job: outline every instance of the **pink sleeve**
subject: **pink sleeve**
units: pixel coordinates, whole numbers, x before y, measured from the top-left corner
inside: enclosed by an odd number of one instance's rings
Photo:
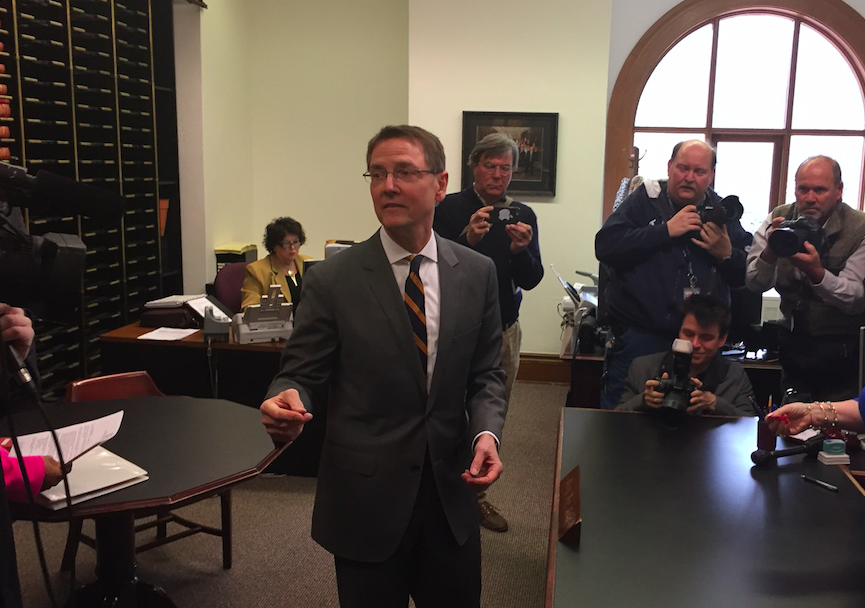
[[[13,458],[5,449],[0,448],[0,459],[2,459],[3,473],[8,499],[17,502],[27,502],[27,495],[17,458]],[[34,496],[40,492],[44,477],[45,471],[44,459],[40,456],[30,456],[23,459],[26,470]]]

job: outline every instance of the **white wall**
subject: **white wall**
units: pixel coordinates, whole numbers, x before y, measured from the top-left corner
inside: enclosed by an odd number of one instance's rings
[[[594,235],[600,224],[611,0],[537,0],[532,3],[510,0],[409,0],[409,121],[429,129],[441,138],[448,156],[449,192],[458,191],[463,162],[461,158],[461,123],[463,111],[559,112],[558,164],[556,196],[551,198],[517,197],[532,206],[538,216],[541,253],[547,273],[539,286],[525,293],[521,311],[524,353],[558,353],[560,348],[560,319],[555,308],[565,294],[549,268],[551,262],[567,280],[576,281],[573,269],[598,270],[594,252]]]

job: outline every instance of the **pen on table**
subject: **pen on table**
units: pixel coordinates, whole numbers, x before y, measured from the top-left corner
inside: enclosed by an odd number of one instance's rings
[[[808,482],[823,488],[829,491],[837,493],[839,491],[838,487],[827,482],[802,474],[801,477],[804,481]]]

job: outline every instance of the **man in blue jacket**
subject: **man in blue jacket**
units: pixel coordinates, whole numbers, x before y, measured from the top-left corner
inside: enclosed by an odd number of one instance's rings
[[[502,366],[507,375],[506,397],[509,401],[518,370],[521,340],[519,313],[523,289],[530,290],[540,282],[544,273],[538,242],[537,218],[530,207],[507,196],[506,192],[518,163],[519,151],[516,142],[503,133],[491,133],[476,144],[470,154],[468,163],[473,172],[474,180],[472,186],[460,192],[448,195],[436,208],[433,229],[441,236],[467,246],[492,259],[495,264],[499,291],[498,295],[503,332]],[[479,497],[480,524],[488,529],[499,532],[507,531],[507,521],[481,493]]]
[[[597,259],[611,268],[611,278],[604,294],[613,330],[605,361],[605,382],[601,397],[601,408],[612,409],[618,403],[631,362],[637,357],[667,350],[678,333],[682,320],[682,304],[685,298],[696,293],[714,296],[729,306],[730,301],[729,287],[744,286],[746,253],[753,237],[741,227],[738,219],[719,224],[701,220],[701,212],[708,206],[717,206],[721,199],[709,186],[714,178],[716,155],[714,150],[703,141],[691,140],[677,144],[668,163],[668,181],[648,180],[627,197],[607,220],[596,236],[595,249]]]

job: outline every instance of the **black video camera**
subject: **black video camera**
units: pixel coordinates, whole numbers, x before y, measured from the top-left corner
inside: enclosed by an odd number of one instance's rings
[[[804,244],[807,240],[819,253],[822,249],[824,238],[824,232],[822,227],[815,219],[808,217],[800,217],[795,220],[784,220],[779,227],[768,236],[768,247],[779,257],[789,257],[801,252],[805,252]]]
[[[115,218],[119,222],[125,206],[123,197],[113,192],[79,183],[73,180],[42,170],[32,177],[24,167],[0,162],[0,301],[13,306],[31,309],[36,316],[55,322],[74,325],[79,319],[77,308],[81,299],[81,282],[86,262],[86,247],[78,235],[54,233],[31,235],[25,231],[21,207],[49,214],[80,214],[95,218]]]
[[[513,206],[494,206],[489,215],[489,219],[490,223],[516,224],[520,221],[520,208]]]
[[[744,209],[738,197],[734,195],[730,195],[721,200],[716,203],[705,201],[697,210],[702,223],[712,222],[720,227],[732,221],[737,221],[742,217]]]
[[[667,378],[658,378],[658,385],[654,390],[666,394],[659,411],[664,419],[677,427],[684,418],[690,403],[691,394],[697,387],[691,378],[690,374],[693,346],[688,340],[675,339],[672,346],[673,360],[672,368]]]

